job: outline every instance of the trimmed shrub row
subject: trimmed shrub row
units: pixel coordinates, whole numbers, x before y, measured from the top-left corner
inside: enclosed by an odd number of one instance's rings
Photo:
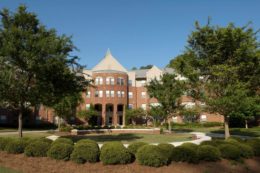
[[[32,140],[27,138],[18,139],[8,138],[0,138],[0,150],[15,154],[22,153],[30,157],[49,157],[58,160],[65,160],[63,161],[71,160],[77,163],[82,164],[86,162],[94,163],[100,160],[105,164],[125,164],[133,162],[136,159],[139,164],[148,166],[157,167],[170,164],[172,161],[179,162],[197,163],[202,160],[205,161],[217,161],[222,158],[234,160],[238,160],[242,158],[249,158],[260,155],[260,139],[253,139],[245,141],[239,139],[217,140],[202,142],[200,146],[192,143],[186,143],[180,146],[174,147],[173,145],[164,143],[157,145],[149,145],[143,142],[137,142],[130,144],[127,149],[121,142],[108,142],[104,144],[100,151],[98,144],[94,141],[86,139],[78,141],[75,145],[71,139],[64,138],[60,138],[53,142],[45,138],[36,139]]]

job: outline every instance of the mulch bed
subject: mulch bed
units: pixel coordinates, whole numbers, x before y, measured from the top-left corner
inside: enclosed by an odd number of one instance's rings
[[[70,161],[67,162],[54,160],[46,157],[42,158],[35,158],[27,157],[22,154],[16,155],[12,154],[8,154],[4,152],[0,152],[0,165],[9,168],[20,171],[24,173],[87,173],[227,173],[260,173],[260,158],[249,159],[245,159],[243,163],[236,163],[226,160],[222,160],[218,162],[202,162],[199,164],[177,163],[173,163],[168,166],[157,168],[142,166],[136,163],[125,165],[103,165],[100,161],[99,163],[95,163],[77,164]]]

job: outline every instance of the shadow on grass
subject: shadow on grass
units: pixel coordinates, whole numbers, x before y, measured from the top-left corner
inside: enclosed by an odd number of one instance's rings
[[[79,140],[84,139],[88,139],[93,140],[97,142],[104,142],[121,141],[133,141],[138,139],[142,139],[144,137],[137,135],[139,134],[106,134],[102,135],[87,135],[71,136],[66,136],[66,138],[69,138],[73,140],[73,142],[77,142]]]
[[[193,132],[194,130],[193,129],[185,128],[175,128],[177,129],[173,128],[172,131],[177,132]]]

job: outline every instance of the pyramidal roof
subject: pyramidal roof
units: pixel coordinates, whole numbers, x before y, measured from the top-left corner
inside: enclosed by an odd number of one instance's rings
[[[110,70],[115,71],[127,72],[127,70],[113,57],[109,49],[108,49],[105,56],[92,70],[95,71],[105,71],[107,70],[112,71]]]

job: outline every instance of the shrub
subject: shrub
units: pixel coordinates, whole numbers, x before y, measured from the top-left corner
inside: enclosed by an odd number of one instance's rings
[[[172,144],[164,143],[162,143],[157,146],[162,150],[162,151],[165,157],[166,156],[168,160],[168,163],[172,162],[171,161],[172,154],[174,147]]]
[[[65,160],[65,161],[69,160],[70,156],[71,152],[72,154],[73,149],[73,145],[65,143],[60,142],[62,143],[57,143],[51,146],[47,153],[47,156],[54,159],[59,160]]]
[[[189,143],[185,143],[180,146],[183,146],[193,148],[195,150],[197,150],[199,146],[196,144],[188,142]]]
[[[218,146],[222,144],[226,144],[227,142],[225,140],[216,139],[209,141],[205,141],[201,142],[200,146],[201,145],[209,145],[217,147]]]
[[[251,139],[249,140],[245,143],[252,147],[253,151],[255,156],[260,156],[260,139]]]
[[[71,155],[71,160],[72,160],[77,163],[93,162],[97,162],[99,159],[100,151],[98,146],[97,143],[89,142],[82,142],[80,143],[75,145],[74,148],[74,149]]]
[[[210,145],[201,145],[203,146],[199,146],[197,152],[199,160],[211,161],[215,161],[220,160],[221,156],[221,154],[218,148]]]
[[[5,148],[5,152],[6,151],[9,153],[17,154],[25,152],[24,151],[25,147],[29,144],[28,141],[29,141],[26,137],[25,139],[21,138],[22,139],[16,139],[12,140],[9,142],[7,144]]]
[[[15,139],[11,138],[1,137],[0,140],[0,150],[3,151],[4,151],[9,142],[10,142]]]
[[[124,147],[122,143],[118,142],[106,142],[101,149],[100,160],[105,164],[126,164],[131,162],[132,160],[131,153]]]
[[[74,129],[70,126],[64,126],[60,127],[59,131],[62,132],[71,132],[72,129]]]
[[[131,143],[128,147],[129,152],[131,152],[134,156],[136,154],[138,149],[143,146],[146,145],[148,145],[148,143],[142,142],[133,142],[135,143]]]
[[[51,145],[50,143],[39,140],[37,140],[31,143],[26,147],[24,152],[26,156],[31,157],[43,157],[47,156],[47,152],[49,149]]]
[[[224,158],[234,160],[238,160],[240,157],[240,153],[241,153],[239,148],[237,146],[230,144],[222,144],[218,147],[221,153],[221,156]]]
[[[241,157],[248,158],[250,158],[254,156],[254,152],[252,147],[246,144],[240,143],[239,142],[236,146],[240,149],[240,153]]]
[[[172,161],[176,161],[179,162],[179,161],[191,163],[198,163],[197,146],[195,147],[191,145],[190,146],[186,145],[180,145],[182,146],[175,147],[172,152]]]
[[[93,140],[87,139],[82,139],[78,141],[77,140],[76,145],[84,143],[92,143],[98,146],[97,142]]]
[[[158,147],[159,146],[149,145],[145,145],[138,149],[138,150],[136,154],[137,161],[142,165],[150,166],[154,167],[158,167],[169,164],[168,163],[168,159],[163,150]]]
[[[51,144],[53,143],[53,140],[43,137],[44,138],[39,138],[34,141],[38,141],[45,142]]]
[[[74,144],[72,140],[67,138],[59,138],[55,140],[52,144],[53,145],[60,143],[65,143],[66,144],[73,145]]]

